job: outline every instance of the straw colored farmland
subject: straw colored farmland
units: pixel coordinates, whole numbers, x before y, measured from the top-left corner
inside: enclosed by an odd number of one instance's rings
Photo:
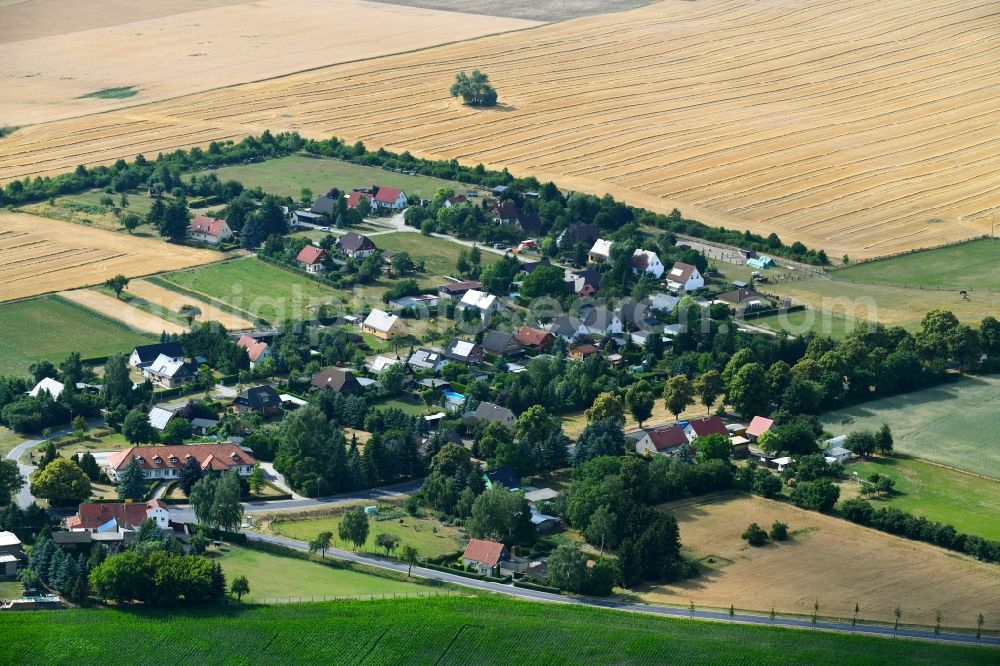
[[[218,261],[223,255],[213,251],[165,245],[162,241],[135,237],[31,215],[0,212],[0,300],[11,300],[56,291],[97,284],[119,273],[131,277]]]
[[[180,334],[186,332],[185,328],[180,325],[128,305],[112,296],[93,290],[82,289],[70,291],[60,292],[60,296],[75,303],[105,316],[122,322],[134,330],[157,334],[163,332]]]
[[[200,321],[214,321],[220,323],[229,330],[246,330],[255,328],[253,323],[242,317],[228,312],[206,302],[153,284],[144,280],[139,280],[131,282],[127,290],[130,294],[145,301],[156,310],[174,312],[179,312],[182,306],[186,304],[194,305],[201,310]]]
[[[566,188],[611,194],[665,212],[676,206],[689,216],[706,222],[770,233],[858,258],[935,244],[989,232],[989,207],[997,205],[1000,136],[994,130],[1000,102],[994,90],[1000,78],[1000,16],[994,3],[977,0],[913,0],[757,3],[728,0],[665,2],[607,17],[590,17],[523,31],[326,68],[99,115],[28,127],[0,142],[0,180],[72,170],[79,163],[96,164],[268,129],[294,129],[313,137],[336,136],[424,156],[454,158],[554,180]],[[500,108],[485,110],[466,108],[446,94],[456,71],[474,66],[488,72],[500,93]]]
[[[772,605],[778,613],[810,614],[816,601],[820,603],[820,615],[850,617],[857,602],[863,619],[891,622],[898,603],[905,622],[934,625],[936,609],[940,609],[946,626],[974,627],[979,612],[990,618],[1000,614],[1000,570],[994,565],[983,563],[927,544],[902,539],[839,519],[758,497],[722,495],[670,503],[663,507],[677,518],[683,545],[710,570],[700,577],[683,583],[652,587],[642,595],[651,601],[714,606],[769,611]],[[749,546],[740,536],[752,520],[768,530],[776,519],[788,524],[791,539],[757,548]]]
[[[537,25],[537,22],[388,5],[375,5],[359,0],[234,0],[204,4],[185,0],[155,16],[131,9],[122,0],[94,0],[85,4],[91,14],[108,18],[123,13],[127,19],[83,27],[55,17],[62,17],[64,3],[57,0],[32,0],[27,7],[0,5],[0,25],[62,25],[62,34],[35,36],[32,30],[18,30],[20,39],[0,38],[0,61],[5,62],[4,83],[6,96],[0,111],[0,125],[23,125],[93,113],[292,73],[323,66],[385,55]],[[368,29],[345,30],[341,27],[354,25]]]

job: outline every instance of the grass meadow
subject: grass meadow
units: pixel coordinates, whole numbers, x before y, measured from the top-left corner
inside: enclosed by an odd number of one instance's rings
[[[952,524],[958,531],[1000,541],[1000,482],[964,473],[909,457],[893,456],[889,457],[877,457],[867,461],[853,463],[847,467],[848,474],[855,473],[863,480],[873,473],[887,475],[896,480],[893,494],[885,498],[870,499],[876,506],[891,506],[936,521]],[[842,485],[844,492],[857,492],[858,484],[847,480]]]
[[[982,239],[960,244],[907,254],[880,260],[861,263],[832,272],[834,280],[854,281],[912,288],[958,290],[983,290],[1000,288],[1000,242],[994,239]]]
[[[30,365],[41,360],[49,360],[57,364],[73,351],[78,351],[83,358],[103,357],[116,352],[129,353],[135,345],[149,343],[154,338],[136,332],[125,325],[92,312],[56,296],[45,296],[0,305],[0,375],[26,375]]]
[[[852,431],[865,429],[874,430],[886,422],[892,427],[896,451],[969,472],[1000,480],[1000,454],[996,434],[1000,429],[1000,375],[966,377],[951,383],[878,400],[827,413],[820,418],[824,426],[833,435],[847,434]]]
[[[220,180],[236,180],[251,188],[259,186],[266,192],[283,196],[290,196],[298,200],[302,188],[309,188],[316,197],[334,188],[349,191],[353,188],[376,185],[402,188],[410,198],[418,194],[422,198],[430,199],[438,188],[450,187],[460,194],[475,187],[428,176],[403,174],[372,167],[352,164],[338,160],[300,155],[295,155],[247,165],[229,166],[214,170]]]
[[[380,250],[406,251],[414,260],[423,259],[425,263],[424,273],[414,276],[424,286],[434,287],[443,283],[442,279],[445,275],[456,276],[456,261],[463,250],[467,252],[471,249],[451,241],[409,232],[398,232],[377,236],[371,238]],[[493,252],[482,250],[481,254],[483,267],[498,262],[501,257]]]
[[[791,335],[796,336],[812,333],[837,340],[841,340],[854,330],[857,321],[836,314],[819,310],[807,309],[755,318],[747,319],[746,323],[753,326],[757,326],[777,332],[786,332]]]
[[[806,664],[844,666],[876,663],[995,664],[996,650],[778,628],[664,618],[568,605],[518,601],[494,596],[372,601],[346,601],[317,604],[209,608],[161,611],[93,609],[67,610],[56,613],[6,613],[0,620],[5,639],[0,642],[0,663],[63,664],[71,654],[73,664],[107,664],[109,650],[123,655],[130,663],[162,662],[165,645],[176,663],[235,664],[563,664],[586,663],[648,664]]]

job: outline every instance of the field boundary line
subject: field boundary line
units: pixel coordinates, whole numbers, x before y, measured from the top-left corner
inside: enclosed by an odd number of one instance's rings
[[[146,337],[152,338],[157,337],[150,333],[132,328],[122,321],[110,317],[100,312],[91,309],[80,303],[62,297],[59,292],[52,292],[32,298],[44,298],[56,300],[62,304],[75,309],[89,316],[94,317],[123,330]],[[20,301],[11,301],[8,303],[18,302]],[[81,290],[90,289],[88,288],[82,288]],[[23,300],[33,300],[31,299],[20,299]]]

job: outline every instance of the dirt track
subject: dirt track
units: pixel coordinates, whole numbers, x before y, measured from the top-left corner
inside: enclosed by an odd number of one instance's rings
[[[697,3],[670,1],[609,16],[597,16],[360,63],[347,64],[111,113],[27,128],[0,142],[0,179],[72,170],[78,163],[94,164],[273,129],[294,129],[314,138],[331,136],[428,156],[454,158],[554,180],[566,188],[616,195],[638,205],[666,211],[676,206],[690,217],[734,228],[769,233],[858,258],[942,243],[989,232],[988,210],[998,203],[1000,154],[996,120],[1000,115],[1000,9],[986,0],[918,0],[752,3],[741,0],[707,0]],[[446,94],[456,71],[475,66],[489,73],[500,94],[500,108],[478,111],[461,106]]]

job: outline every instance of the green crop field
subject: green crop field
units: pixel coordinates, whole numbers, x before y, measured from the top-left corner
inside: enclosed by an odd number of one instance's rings
[[[381,552],[374,546],[377,535],[383,532],[397,534],[401,539],[400,548],[405,545],[414,545],[418,550],[421,558],[435,557],[452,553],[463,548],[464,544],[459,529],[447,526],[432,518],[419,518],[406,515],[402,518],[382,521],[371,521],[368,541],[361,550],[367,552]],[[341,515],[326,517],[276,521],[271,524],[271,530],[281,535],[304,541],[309,541],[325,530],[332,532],[338,548],[346,548],[337,535]]]
[[[152,281],[168,288],[181,288],[216,300],[237,310],[266,320],[275,324],[287,318],[314,316],[317,305],[339,300],[338,292],[309,278],[253,258],[243,258],[160,275]]]
[[[441,278],[446,275],[456,276],[456,262],[460,253],[464,250],[468,252],[470,248],[451,241],[409,232],[398,232],[372,237],[372,239],[380,250],[406,251],[414,260],[423,259],[425,263],[424,274],[416,276],[420,281],[428,286],[436,286],[442,283]],[[499,261],[501,255],[485,250],[481,250],[482,265],[486,266]]]
[[[850,407],[823,415],[821,420],[826,430],[837,436],[861,429],[876,430],[883,422],[892,426],[896,451],[1000,480],[1000,449],[997,445],[996,434],[1000,429],[1000,375],[977,377],[967,377],[952,383]]]
[[[247,165],[229,166],[214,170],[220,180],[237,180],[247,187],[261,187],[265,192],[299,199],[301,188],[309,188],[316,197],[335,187],[343,191],[359,187],[369,187],[376,185],[402,188],[410,198],[417,194],[422,198],[430,199],[438,188],[450,187],[460,194],[475,187],[427,176],[402,174],[375,167],[356,165],[337,160],[299,155],[285,157]]]
[[[1000,285],[1000,242],[992,239],[981,239],[974,241],[855,265],[830,273],[834,279],[919,288],[942,289],[957,291],[962,289],[969,290],[997,289]]]
[[[149,343],[154,338],[134,331],[123,324],[104,317],[56,296],[42,297],[0,305],[0,375],[26,375],[30,364],[43,360],[49,360],[57,364],[71,352],[78,351],[83,358],[103,357],[116,352],[129,353],[135,345]]]
[[[269,599],[319,597],[394,594],[419,594],[431,592],[433,588],[344,569],[335,568],[317,563],[273,554],[259,550],[243,548],[227,545],[219,560],[229,582],[239,575],[247,576],[250,586],[250,594],[243,599],[251,601],[263,601]]]
[[[85,609],[54,612],[4,613],[0,618],[4,640],[0,641],[0,662],[23,664],[107,664],[111,653],[122,663],[159,663],[167,653],[171,662],[186,664],[639,664],[806,664],[843,666],[878,663],[995,664],[997,655],[994,649],[950,646],[921,641],[892,640],[821,632],[663,618],[560,604],[543,604],[486,596],[380,601],[354,601],[278,606],[255,606],[162,611]]]
[[[846,467],[849,473],[856,472],[862,480],[875,472],[895,478],[894,494],[887,498],[870,500],[877,505],[887,505],[935,520],[953,525],[958,531],[1000,541],[1000,482],[971,475],[935,465],[916,459],[896,456],[887,458],[879,457],[871,461],[854,463]]]
[[[841,340],[855,328],[857,322],[839,315],[818,310],[806,309],[754,318],[745,320],[747,324],[764,328],[778,332],[785,332],[793,336],[800,336],[811,332],[821,336],[830,337],[836,340]]]

